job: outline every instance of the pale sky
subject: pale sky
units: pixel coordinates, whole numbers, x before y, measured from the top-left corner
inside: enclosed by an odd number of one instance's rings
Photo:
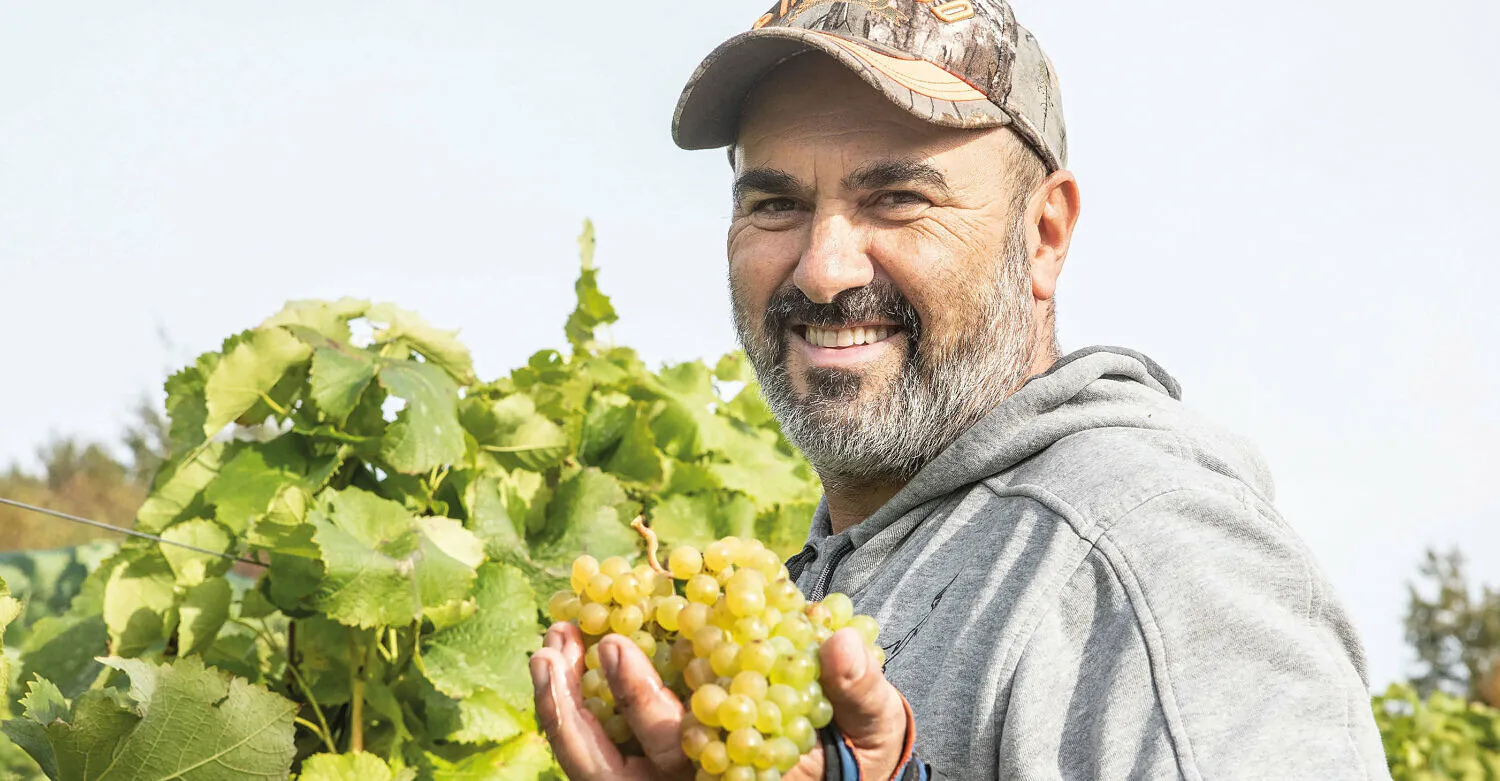
[[[296,298],[354,296],[394,301],[464,335],[482,377],[500,376],[538,348],[559,346],[577,269],[575,238],[585,215],[598,224],[601,281],[622,315],[614,335],[653,362],[715,356],[732,347],[723,250],[730,176],[722,153],[677,151],[667,131],[679,88],[704,53],[760,16],[769,0],[667,3],[291,2],[223,3],[0,0],[0,327],[8,343],[0,381],[0,463],[23,460],[52,432],[114,440],[129,407],[178,365]],[[1494,342],[1500,335],[1500,150],[1500,11],[1492,0],[1273,0],[1244,3],[1017,0],[1015,9],[1056,62],[1085,211],[1060,290],[1059,323],[1065,350],[1103,342],[1153,355],[1184,384],[1186,402],[1256,442],[1273,466],[1282,512],[1309,544],[1363,633],[1376,687],[1401,676],[1408,657],[1400,630],[1406,586],[1427,546],[1463,545],[1478,576],[1500,584],[1500,364]]]

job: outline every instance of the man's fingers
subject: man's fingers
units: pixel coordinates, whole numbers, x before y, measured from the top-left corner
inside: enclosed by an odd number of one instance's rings
[[[608,635],[599,642],[600,667],[604,671],[615,699],[617,711],[625,717],[648,759],[658,768],[670,776],[691,776],[692,767],[681,749],[680,727],[684,709],[677,697],[663,685],[657,672],[645,654],[630,640],[620,635]]]
[[[575,625],[569,622],[555,622],[547,631],[543,646],[560,652],[565,662],[580,680],[585,671],[584,657],[585,649],[581,630]]]
[[[530,661],[538,719],[566,776],[575,780],[617,778],[624,760],[618,750],[607,737],[598,721],[582,707],[580,676],[577,671],[582,665],[581,659],[576,665],[566,659],[566,638],[558,637],[559,648],[545,647],[535,652]]]
[[[836,632],[821,646],[820,657],[822,670],[821,683],[825,695],[833,707],[835,721],[841,732],[858,748],[877,749],[883,754],[888,746],[898,757],[901,750],[906,726],[905,709],[898,691],[886,679],[872,651],[866,648],[862,637],[854,629],[846,628]]]

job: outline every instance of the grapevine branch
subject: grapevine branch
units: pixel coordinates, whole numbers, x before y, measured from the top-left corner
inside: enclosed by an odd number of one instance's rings
[[[631,527],[644,539],[647,547],[646,553],[649,564],[654,571],[661,574],[670,574],[668,570],[662,566],[657,557],[659,542],[657,535],[644,521],[644,515],[638,515],[631,523]]]

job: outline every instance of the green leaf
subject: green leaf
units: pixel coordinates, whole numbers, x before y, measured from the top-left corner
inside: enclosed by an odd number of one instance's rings
[[[605,470],[628,480],[654,486],[661,481],[664,473],[662,457],[658,450],[644,405],[638,405],[628,427],[606,465]]]
[[[221,442],[209,442],[200,449],[190,451],[186,460],[166,463],[156,477],[152,492],[138,510],[136,528],[141,531],[157,533],[199,509],[204,489],[218,476],[225,445]]]
[[[628,524],[638,510],[614,478],[594,468],[586,468],[560,482],[548,509],[545,527],[530,540],[533,558],[548,563],[565,563],[586,552],[600,559],[613,555],[634,556],[640,538]]]
[[[303,300],[289,301],[282,310],[262,323],[260,328],[267,329],[279,326],[302,326],[330,340],[348,342],[350,338],[349,321],[365,314],[370,305],[368,301],[345,297],[332,302],[323,300]]]
[[[752,378],[747,371],[748,363],[743,352],[737,351],[723,355],[716,364],[713,371],[715,378],[722,382],[729,382],[746,381]]]
[[[423,695],[429,733],[432,737],[459,743],[476,744],[507,741],[526,732],[535,732],[537,728],[533,718],[527,713],[508,704],[495,693],[487,689],[476,689],[468,696],[458,699],[452,698],[430,687]]]
[[[470,384],[476,381],[469,351],[456,338],[458,331],[447,331],[434,328],[414,313],[383,303],[372,307],[366,316],[370,321],[386,324],[386,328],[377,331],[374,338],[377,344],[398,342],[407,346],[424,356],[431,363],[441,367],[455,380],[464,384]]]
[[[165,558],[158,555],[140,555],[117,562],[112,570],[104,593],[103,615],[109,632],[111,649],[116,656],[136,656],[169,637],[175,629],[177,618],[176,610],[175,575]]]
[[[188,589],[179,608],[178,651],[180,655],[201,654],[211,646],[229,617],[232,589],[228,581],[219,576],[202,582]]]
[[[663,543],[669,546],[690,545],[701,550],[719,538],[714,521],[718,511],[718,500],[712,495],[699,495],[693,496],[673,495],[659,503],[652,512],[650,525]]]
[[[434,761],[433,781],[536,781],[553,769],[554,764],[545,740],[540,735],[532,734],[519,737],[501,746],[465,758],[455,764],[440,760]]]
[[[188,545],[205,550],[226,553],[231,549],[233,539],[229,532],[216,522],[204,519],[190,519],[164,530],[160,536],[170,544],[160,544],[160,551],[172,569],[178,584],[185,586],[193,586],[203,582],[207,578],[223,574],[229,567],[230,561],[222,557],[199,552],[180,546]]]
[[[609,298],[600,292],[597,282],[598,271],[593,267],[593,258],[595,241],[593,223],[586,220],[579,240],[581,261],[581,273],[575,285],[577,306],[566,322],[565,333],[576,355],[592,352],[596,349],[595,332],[598,326],[615,322],[618,318]]]
[[[464,427],[475,439],[479,446],[504,468],[543,471],[560,462],[570,450],[567,434],[552,421],[538,412],[534,400],[527,395],[518,393],[492,403],[477,399],[465,402],[461,409]]]
[[[444,518],[417,518],[400,504],[353,487],[330,495],[327,512],[315,512],[316,540],[327,571],[318,591],[317,605],[343,624],[362,627],[410,625],[426,607],[438,607],[450,601],[465,598],[475,577],[474,568],[482,558],[482,543],[456,521]]]
[[[408,404],[397,414],[397,419],[386,431],[381,451],[382,457],[397,471],[409,474],[422,474],[443,466],[461,462],[465,453],[463,434],[457,415],[457,387],[449,375],[436,366],[412,361],[403,361],[386,365],[378,374],[381,385],[392,395],[405,400]]]
[[[224,356],[208,377],[206,382],[207,418],[204,424],[204,435],[212,436],[268,396],[290,369],[307,360],[311,352],[308,346],[279,327],[256,329]]]
[[[414,771],[399,771],[373,754],[364,752],[345,754],[319,754],[311,757],[303,763],[302,772],[296,777],[301,781],[399,781],[415,777]]]
[[[22,680],[44,678],[55,683],[67,696],[76,696],[89,687],[97,677],[100,667],[95,658],[108,653],[109,636],[105,622],[100,615],[68,615],[44,617],[34,624],[22,647]]]
[[[800,502],[780,505],[771,510],[760,514],[755,525],[756,537],[785,559],[800,551],[807,539],[811,520],[817,508],[817,502]]]
[[[212,373],[221,358],[220,354],[209,352],[200,356],[193,365],[184,368],[167,379],[164,386],[166,397],[165,405],[170,422],[169,437],[171,455],[175,456],[202,443],[206,438],[204,431],[208,413],[206,399],[204,394],[207,375]]]
[[[123,720],[116,720],[106,728],[94,729],[95,725],[77,718],[68,730],[71,738],[115,745],[107,765],[90,766],[81,778],[168,779],[203,781],[286,778],[294,754],[293,719],[297,705],[263,688],[207,668],[192,656],[164,665],[154,665],[140,660],[111,658],[104,663],[127,674],[131,684],[128,696],[135,706],[127,712],[135,723],[123,730]]]
[[[225,460],[216,479],[205,488],[204,498],[215,506],[214,517],[237,534],[244,534],[255,520],[266,513],[287,484],[300,482],[310,466],[296,435],[287,434],[265,442],[237,442],[229,446],[224,455]]]
[[[467,620],[431,635],[423,651],[426,676],[438,690],[452,697],[469,697],[480,689],[488,689],[513,708],[529,712],[532,690],[528,668],[529,654],[540,646],[542,630],[537,621],[538,607],[535,594],[522,573],[512,566],[489,563],[480,568],[475,593],[476,613]]]
[[[375,377],[380,364],[366,352],[353,348],[340,349],[320,347],[314,350],[311,366],[310,385],[312,398],[324,415],[338,425],[343,425],[356,406],[365,389]]]

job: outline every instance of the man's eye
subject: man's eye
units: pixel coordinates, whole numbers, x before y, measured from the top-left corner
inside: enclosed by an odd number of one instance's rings
[[[889,207],[898,207],[914,205],[925,205],[930,203],[927,198],[917,193],[906,191],[880,193],[876,200],[877,205]]]
[[[794,211],[797,207],[796,203],[788,198],[771,198],[754,203],[752,207],[752,211],[757,212],[785,212]]]

